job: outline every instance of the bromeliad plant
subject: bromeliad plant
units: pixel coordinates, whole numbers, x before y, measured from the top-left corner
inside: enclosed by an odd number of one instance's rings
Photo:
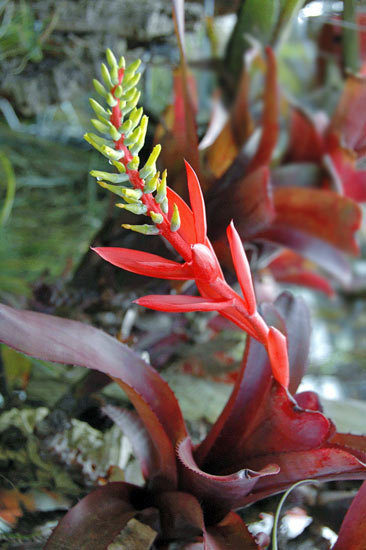
[[[93,123],[107,138],[89,134],[85,138],[116,167],[117,173],[93,172],[100,184],[123,199],[122,208],[149,216],[152,223],[126,227],[148,235],[162,235],[185,261],[180,263],[142,252],[118,248],[99,248],[95,251],[113,264],[136,273],[168,279],[194,280],[201,296],[170,295],[142,297],[136,303],[158,310],[179,312],[192,311],[217,311],[249,334],[243,362],[228,402],[204,440],[198,446],[192,443],[176,398],[168,385],[154,369],[129,348],[105,333],[77,322],[28,311],[19,311],[0,305],[0,340],[21,352],[46,360],[82,366],[108,374],[123,388],[134,406],[135,412],[106,405],[104,410],[130,438],[145,480],[143,487],[123,482],[108,483],[84,498],[64,516],[47,543],[46,549],[75,548],[105,550],[133,517],[151,525],[157,531],[156,546],[176,542],[182,547],[209,550],[258,550],[262,545],[253,539],[236,510],[269,495],[283,491],[304,478],[325,479],[366,479],[366,437],[337,434],[334,425],[323,415],[316,395],[310,392],[295,394],[306,365],[310,330],[307,309],[301,300],[284,293],[273,305],[263,305],[261,315],[258,311],[249,268],[242,244],[233,224],[229,226],[227,235],[242,295],[235,292],[226,282],[216,256],[206,235],[205,209],[198,180],[191,166],[186,166],[191,208],[166,185],[166,171],[160,176],[155,164],[160,148],[156,147],[143,167],[139,168],[139,154],[146,134],[147,119],[137,107],[137,62],[125,68],[124,59],[118,62],[109,50],[106,55],[111,69],[102,66],[104,85],[95,81],[96,90],[107,100],[107,108],[90,100],[98,118]]]

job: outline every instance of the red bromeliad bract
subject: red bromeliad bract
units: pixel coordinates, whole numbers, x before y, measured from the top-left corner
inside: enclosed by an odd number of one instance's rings
[[[119,267],[139,274],[166,279],[185,280],[194,280],[201,297],[189,296],[163,295],[145,296],[135,301],[139,304],[159,311],[181,312],[196,311],[217,311],[264,345],[270,357],[273,375],[286,388],[289,382],[287,349],[285,336],[274,327],[269,327],[258,312],[249,265],[242,243],[233,223],[226,229],[230,249],[242,296],[233,290],[226,282],[216,255],[208,238],[204,200],[197,176],[191,166],[186,162],[187,179],[191,208],[172,190],[166,186],[166,171],[160,176],[155,165],[161,146],[156,146],[142,169],[138,170],[139,160],[138,153],[143,144],[147,125],[147,117],[142,116],[142,109],[136,109],[135,103],[138,92],[130,87],[138,82],[138,75],[133,74],[137,67],[136,63],[125,70],[123,59],[118,65],[112,53],[108,52],[107,56],[111,67],[111,72],[103,65],[102,74],[108,91],[98,82],[94,85],[112,108],[109,112],[92,100],[92,105],[98,116],[93,122],[96,128],[102,132],[108,132],[113,142],[88,133],[85,138],[112,162],[120,174],[111,174],[93,171],[96,177],[119,183],[129,181],[132,187],[125,187],[109,184],[103,181],[99,183],[125,199],[126,203],[117,205],[138,214],[144,214],[150,217],[154,225],[123,226],[148,235],[162,235],[184,260],[182,264],[148,253],[126,249],[100,247],[94,249],[102,258]],[[131,112],[128,120],[124,121],[127,112]]]

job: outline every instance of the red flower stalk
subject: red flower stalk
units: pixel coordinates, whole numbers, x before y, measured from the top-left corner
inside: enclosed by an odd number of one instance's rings
[[[134,74],[138,66],[136,62],[126,69],[123,58],[118,65],[112,53],[108,50],[107,58],[111,68],[110,73],[106,66],[102,65],[102,75],[108,91],[96,80],[95,87],[113,109],[107,111],[91,99],[91,103],[99,119],[92,121],[96,128],[112,137],[112,142],[89,133],[84,137],[113,163],[120,174],[91,171],[99,179],[103,178],[115,183],[130,182],[132,187],[117,186],[101,181],[100,184],[123,198],[127,203],[116,205],[132,212],[149,216],[155,225],[123,226],[148,235],[162,235],[185,260],[182,264],[148,253],[121,248],[98,247],[94,249],[102,258],[119,267],[138,274],[167,279],[195,281],[201,297],[168,295],[145,296],[135,301],[140,305],[159,311],[184,312],[193,311],[217,311],[264,345],[270,357],[273,375],[286,388],[289,380],[286,338],[276,329],[268,326],[257,310],[256,300],[248,261],[240,238],[232,222],[227,229],[229,244],[242,296],[233,290],[226,282],[216,255],[207,236],[206,214],[203,196],[197,176],[191,166],[186,162],[187,178],[191,208],[171,189],[166,186],[166,171],[160,176],[155,164],[161,148],[157,144],[143,168],[139,170],[139,152],[143,145],[147,126],[147,117],[142,115],[142,109],[135,109],[140,94],[134,88],[140,76]],[[130,113],[129,119],[124,121],[125,114]]]

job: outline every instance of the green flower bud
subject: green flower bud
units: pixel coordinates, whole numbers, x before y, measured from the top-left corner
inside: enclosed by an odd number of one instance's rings
[[[107,98],[108,93],[106,89],[104,87],[97,79],[93,79],[93,81],[94,87],[98,94],[100,94],[102,97]]]
[[[117,203],[115,206],[126,210],[138,215],[146,214],[147,210],[147,207],[143,204],[142,203],[138,204],[129,204]]]
[[[112,183],[122,183],[128,181],[129,179],[128,175],[125,173],[117,173],[119,174],[95,170],[91,170],[93,171],[90,171],[90,175],[97,178],[97,180],[106,180]]]
[[[180,217],[178,208],[176,204],[174,204],[172,216],[170,226],[171,231],[174,232],[178,231],[180,227],[181,222],[180,221]]]
[[[102,63],[101,68],[101,72],[102,78],[105,84],[109,89],[113,88],[113,85],[109,71],[107,67],[104,63]]]
[[[163,202],[165,200],[167,192],[166,189],[167,173],[167,172],[166,168],[162,174],[162,177],[157,186],[157,193],[155,196],[155,201],[159,204]]]
[[[153,226],[146,224],[142,225],[138,225],[122,224],[122,225],[125,229],[129,229],[136,232],[146,235],[156,235],[160,233],[159,229],[155,226]]]
[[[151,218],[154,223],[159,225],[159,224],[163,223],[164,219],[162,215],[159,213],[153,212],[155,211],[150,211],[149,214]]]

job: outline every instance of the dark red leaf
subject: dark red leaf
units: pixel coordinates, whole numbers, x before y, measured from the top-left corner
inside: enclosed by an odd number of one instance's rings
[[[365,110],[366,96],[366,77],[349,76],[347,80],[339,103],[331,121],[329,132],[337,133],[346,147],[358,152],[363,152],[366,148],[366,136],[365,132],[366,120]]]
[[[365,550],[366,546],[366,524],[365,520],[366,502],[366,482],[363,483],[352,503],[343,521],[339,532],[337,541],[333,547],[333,550]]]
[[[19,351],[40,359],[62,363],[77,365],[103,372],[114,378],[123,388],[133,403],[151,436],[157,443],[162,440],[162,456],[165,460],[164,470],[174,486],[175,480],[175,463],[174,446],[176,442],[187,435],[185,424],[177,401],[170,387],[151,366],[146,363],[132,350],[104,332],[78,322],[29,311],[19,311],[0,304],[0,340]],[[171,441],[168,449],[164,445],[166,439],[166,433]]]
[[[278,473],[277,465],[268,463],[259,471],[244,469],[228,475],[220,475],[210,474],[200,469],[196,463],[192,453],[192,444],[190,439],[186,438],[179,445],[177,449],[178,455],[182,463],[181,474],[181,482],[202,504],[208,523],[215,522],[223,518],[230,510],[238,508],[244,505],[247,496],[253,489],[259,478],[263,476],[271,476]]]
[[[169,456],[165,456],[165,450],[170,448],[170,443],[165,433],[161,429],[159,436],[152,440],[142,421],[136,414],[131,411],[110,405],[107,405],[102,408],[102,412],[108,416],[117,425],[130,441],[135,455],[140,462],[142,473],[145,479],[149,481],[150,487],[155,481],[161,489],[164,485],[164,481],[160,477],[166,477],[164,471],[169,464]],[[168,477],[174,477],[173,473]]]
[[[175,491],[158,493],[154,498],[154,506],[156,505],[160,512],[160,520],[163,539],[179,539],[180,542],[193,540],[197,537],[202,537],[205,528],[202,508],[196,497],[187,492]]]
[[[220,523],[212,527],[208,527],[205,537],[206,549],[209,550],[260,550],[259,546],[256,543],[242,519],[236,514],[234,512],[230,512]]]
[[[99,488],[84,498],[66,514],[55,529],[46,545],[45,550],[75,549],[82,550],[105,550],[114,540],[130,519],[136,515],[137,511],[131,501],[142,492],[138,487],[125,483],[111,483]]]
[[[312,161],[319,162],[324,152],[324,141],[320,129],[317,128],[315,122],[305,113],[295,108],[291,112],[289,145],[288,160],[291,162],[301,162]]]
[[[254,502],[272,494],[286,490],[295,483],[304,479],[315,479],[322,481],[360,479],[366,479],[366,452],[364,456],[364,461],[361,461],[350,451],[330,445],[325,445],[320,448],[315,448],[306,450],[286,452],[254,457],[246,461],[250,466],[258,468],[265,466],[269,462],[276,462],[280,467],[280,473],[270,480],[269,477],[260,479],[254,489],[252,494],[248,498],[248,503]]]
[[[347,253],[358,254],[358,248],[354,234],[359,229],[361,221],[361,210],[355,202],[332,191],[316,189],[292,188],[277,188],[274,192],[274,200],[276,212],[276,224],[297,229],[314,236],[330,244]]]

